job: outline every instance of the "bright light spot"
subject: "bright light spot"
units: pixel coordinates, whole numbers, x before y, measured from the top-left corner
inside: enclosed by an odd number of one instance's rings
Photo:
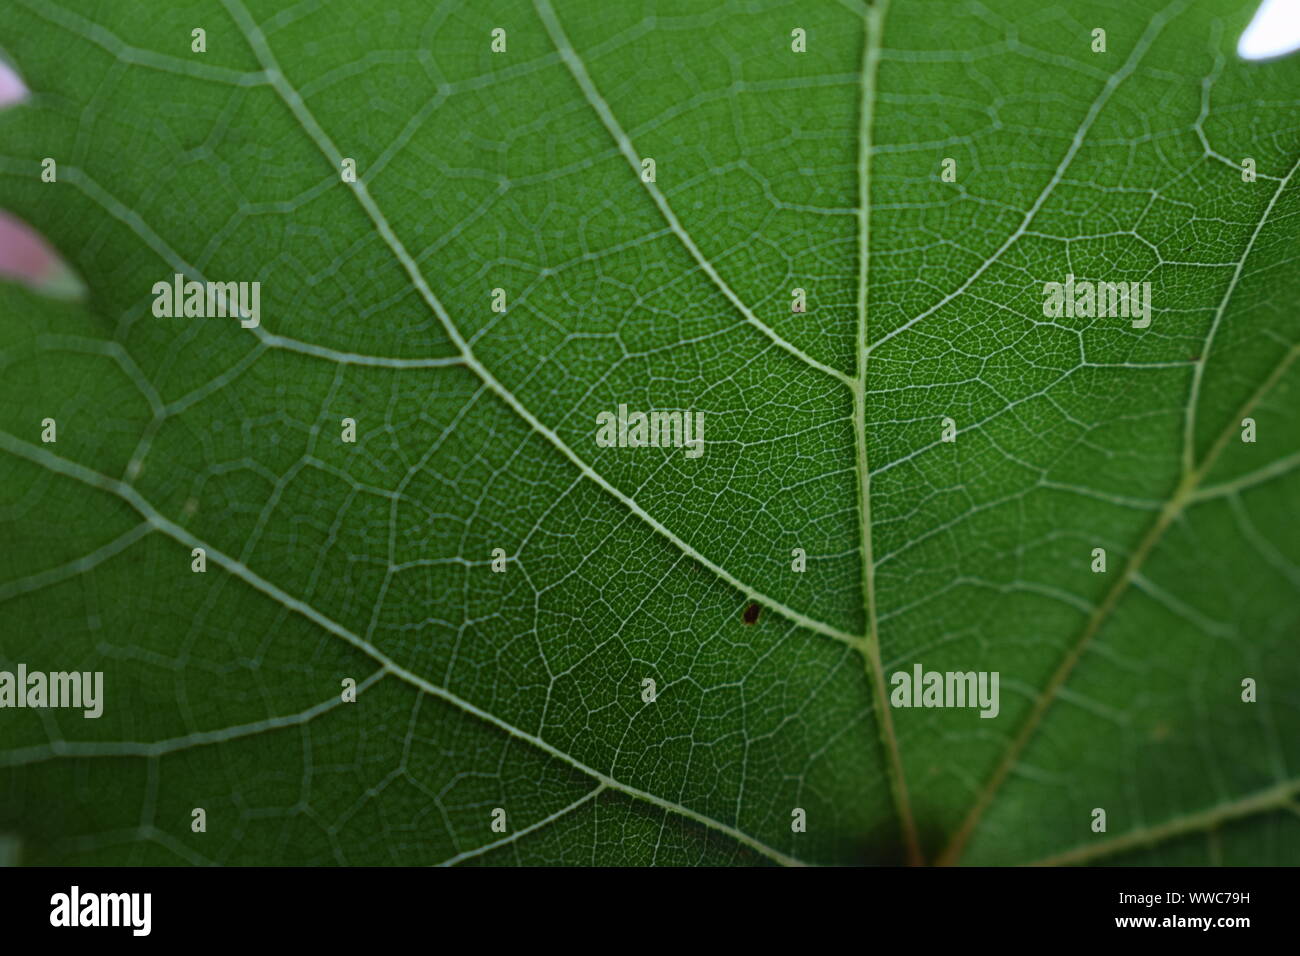
[[[1247,60],[1269,59],[1300,49],[1300,0],[1264,0],[1254,18],[1242,35],[1238,47],[1238,55]]]

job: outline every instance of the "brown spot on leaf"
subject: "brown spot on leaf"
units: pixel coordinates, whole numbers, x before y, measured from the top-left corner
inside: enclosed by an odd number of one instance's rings
[[[742,620],[747,625],[755,624],[758,619],[761,609],[760,605],[755,602],[751,602],[744,610]]]

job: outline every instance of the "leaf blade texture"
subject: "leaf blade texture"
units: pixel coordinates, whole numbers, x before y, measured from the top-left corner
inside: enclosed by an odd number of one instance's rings
[[[0,822],[25,863],[434,864],[1285,863],[1299,836],[1296,484],[1298,62],[1241,63],[1234,52],[1250,3],[795,3],[391,2],[381,12],[346,4],[180,3],[161,14],[142,5],[17,0],[0,13],[0,44],[34,95],[1,116],[0,204],[43,231],[91,290],[80,305],[0,286],[1,658],[6,666],[105,672],[105,714],[5,709]],[[888,706],[892,676],[918,665],[940,672],[998,671],[1000,712]],[[596,416],[618,408],[704,412],[705,452],[597,445]],[[260,281],[260,320],[156,317],[151,289],[176,273],[195,281]],[[1043,285],[1069,276],[1152,285],[1150,327],[1113,317],[1044,315]]]

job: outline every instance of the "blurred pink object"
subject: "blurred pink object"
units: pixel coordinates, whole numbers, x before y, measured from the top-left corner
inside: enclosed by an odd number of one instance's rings
[[[57,258],[42,239],[23,222],[0,210],[0,274],[27,280],[29,284],[37,285],[49,277],[56,268]]]
[[[28,89],[14,70],[4,61],[0,59],[0,108],[14,104],[23,100],[28,96]]]
[[[43,294],[62,299],[79,299],[85,296],[85,288],[81,281],[43,238],[22,221],[0,210],[0,279],[17,279]]]
[[[62,299],[79,299],[85,296],[85,288],[82,282],[46,241],[27,224],[4,211],[0,211],[0,279],[18,279],[43,294]],[[13,105],[26,99],[30,93],[17,73],[4,61],[0,59],[0,108]]]

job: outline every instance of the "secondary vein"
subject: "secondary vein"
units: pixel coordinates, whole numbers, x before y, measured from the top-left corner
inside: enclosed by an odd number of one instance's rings
[[[1300,354],[1300,342],[1287,351],[1266,380],[1248,399],[1223,430],[1201,464],[1183,476],[1157,518],[1130,557],[1123,571],[1086,623],[1079,637],[1071,647],[1036,700],[1026,721],[1004,753],[995,770],[977,796],[962,823],[937,861],[938,865],[953,865],[958,862],[978,823],[1036,731],[1044,716],[1093,639],[1108,619],[1138,575],[1145,561],[1171,524],[1199,500],[1195,492],[1229,441],[1238,431],[1237,421],[1244,417],[1273,389]]]
[[[370,193],[364,181],[360,179],[351,186],[355,196],[462,357],[464,363],[512,410],[586,476],[620,501],[647,524],[735,589],[761,602],[797,624],[856,648],[861,648],[862,638],[802,613],[744,583],[698,551],[647,512],[634,500],[600,475],[551,429],[544,424],[479,360]],[[266,71],[272,86],[321,152],[336,169],[343,156],[332,140],[316,120],[297,91],[288,81],[256,24],[239,0],[225,0],[226,6]]]
[[[1030,866],[1057,866],[1083,863],[1137,849],[1148,847],[1164,841],[1198,832],[1215,829],[1225,823],[1253,815],[1291,808],[1300,792],[1300,780],[1287,781],[1240,799],[1223,803],[1205,810],[1174,818],[1162,824],[1140,828],[1115,838],[1087,845],[1037,861]]]
[[[298,614],[366,654],[381,665],[382,669],[430,696],[438,698],[569,765],[606,786],[719,831],[768,858],[787,866],[803,865],[802,861],[767,845],[735,827],[687,807],[622,782],[586,764],[547,741],[516,726],[406,668],[357,633],[258,574],[240,560],[217,549],[166,517],[133,487],[0,430],[0,448],[64,476],[112,494],[131,507],[154,528],[188,548],[203,548],[208,560],[291,611]]]
[[[729,285],[699,248],[672,209],[663,193],[654,182],[646,182],[640,175],[641,157],[591,78],[583,62],[573,47],[548,0],[534,0],[535,8],[563,61],[586,98],[664,217],[671,229],[702,270],[746,320],[781,348],[807,365],[851,387],[854,380],[845,373],[814,358],[781,336],[755,314]]]

